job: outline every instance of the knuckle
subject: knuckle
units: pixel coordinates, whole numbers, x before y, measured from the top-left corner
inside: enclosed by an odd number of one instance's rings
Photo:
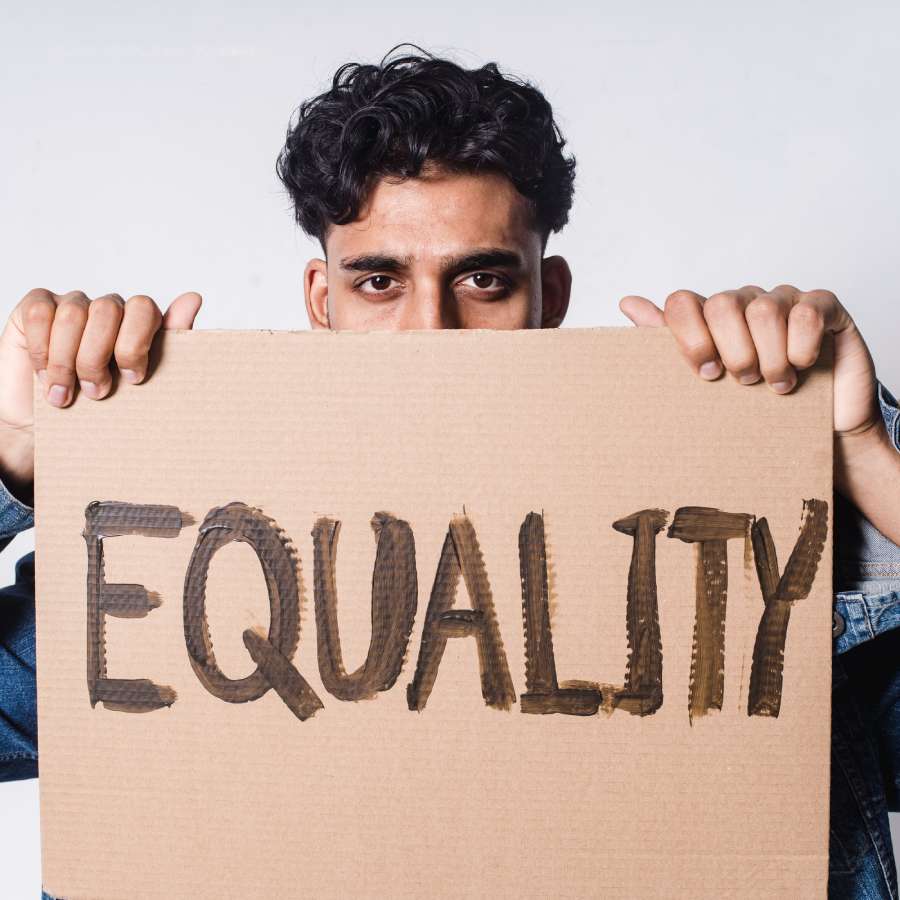
[[[52,292],[44,288],[33,288],[26,293],[22,299],[22,303],[29,303],[46,301],[55,305],[54,300],[54,296]]]
[[[89,315],[95,318],[99,318],[105,322],[117,321],[121,319],[122,313],[122,302],[118,295],[106,295],[106,296],[98,298],[91,302],[89,309]]]
[[[822,328],[824,324],[821,312],[812,303],[800,303],[794,307],[791,313],[791,317],[794,322],[802,327],[814,329],[818,329]]]
[[[63,301],[58,307],[55,314],[56,320],[68,325],[77,325],[82,324],[86,321],[87,315],[87,302],[82,303],[79,299],[74,298]]]
[[[809,368],[816,362],[817,354],[810,350],[802,350],[789,353],[789,362],[794,366],[798,368]]]
[[[689,358],[699,360],[706,360],[712,353],[712,345],[710,341],[696,340],[683,343],[683,351]]]
[[[729,360],[729,370],[737,374],[742,374],[757,371],[758,365],[758,361],[756,357],[749,354],[737,356]]]
[[[52,320],[56,309],[56,305],[50,297],[36,296],[32,296],[29,294],[24,301],[23,314],[24,321],[30,325],[42,325]]]
[[[734,292],[728,291],[726,292],[719,292],[712,295],[707,299],[703,306],[705,315],[716,317],[728,312],[737,308],[737,298]]]
[[[840,301],[834,292],[826,289],[816,289],[807,293],[816,301],[822,303],[835,304],[840,305]]]
[[[88,373],[95,374],[106,371],[108,359],[105,355],[92,348],[81,348],[76,357],[75,367],[79,377],[88,377]]]
[[[126,304],[126,308],[133,311],[140,312],[141,314],[153,316],[161,315],[158,307],[154,300],[146,295],[134,295],[127,300]]]
[[[780,366],[769,366],[761,367],[761,373],[764,379],[769,383],[790,380],[791,374],[791,369],[787,366],[778,365]]]
[[[677,305],[678,304],[690,303],[694,300],[694,296],[691,291],[684,289],[680,289],[673,292],[668,295],[665,302],[667,306],[671,304]]]
[[[75,303],[87,307],[90,301],[86,294],[83,291],[77,290],[67,292],[60,297],[60,305],[71,303]]]
[[[121,367],[128,368],[134,368],[138,366],[146,355],[146,350],[138,344],[134,342],[129,342],[121,347],[117,346],[114,353],[117,364]]]
[[[70,382],[74,381],[76,372],[73,366],[65,363],[55,362],[47,366],[48,378],[51,382],[61,383],[59,382]]]
[[[664,304],[664,313],[666,317],[677,320],[689,314],[696,304],[696,299],[693,294],[688,291],[676,291],[667,297]]]
[[[104,366],[85,366],[78,364],[76,368],[77,375],[79,380],[88,381],[101,386],[110,380],[109,372]]]
[[[755,322],[767,322],[777,317],[779,313],[779,306],[776,300],[768,295],[755,297],[747,306],[745,311],[745,315],[748,321]]]
[[[105,366],[95,365],[87,365],[79,363],[75,366],[75,370],[78,374],[78,378],[82,381],[92,381],[96,384],[103,384],[109,380],[109,371]]]
[[[37,370],[45,368],[47,363],[48,355],[47,348],[29,347],[29,356],[32,362],[33,367]]]
[[[786,292],[801,293],[797,287],[793,285],[789,284],[780,284],[773,287],[773,292]]]

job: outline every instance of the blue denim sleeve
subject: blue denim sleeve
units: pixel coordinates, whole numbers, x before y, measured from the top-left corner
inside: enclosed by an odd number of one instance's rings
[[[14,584],[0,589],[0,782],[37,776],[37,726],[35,660],[34,579],[34,553],[30,552],[19,559],[16,565]],[[34,526],[34,510],[11,495],[5,485],[0,480],[0,551],[4,550],[15,535]]]
[[[892,847],[888,811],[900,809],[900,623],[900,548],[874,527],[850,501],[835,492],[834,535],[835,586],[832,715],[831,799],[828,897],[837,898],[898,898],[896,867]],[[900,409],[894,396],[879,382],[877,386],[878,402],[891,444],[900,453]]]
[[[878,399],[883,418],[893,447],[900,452],[900,409],[895,398],[882,383],[878,381]]]

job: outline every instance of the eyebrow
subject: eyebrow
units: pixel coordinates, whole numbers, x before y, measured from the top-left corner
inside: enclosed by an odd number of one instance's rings
[[[342,258],[339,263],[339,268],[346,271],[353,271],[364,272],[376,270],[399,271],[408,268],[412,257],[399,257],[383,254],[367,254],[354,257]]]
[[[458,274],[464,271],[483,268],[498,268],[521,269],[524,264],[521,256],[516,252],[499,248],[483,248],[458,256],[446,256],[442,258],[445,270],[451,274]],[[384,271],[399,272],[407,270],[412,265],[412,257],[399,257],[388,254],[375,253],[340,259],[339,268],[345,271],[366,272],[378,270]]]

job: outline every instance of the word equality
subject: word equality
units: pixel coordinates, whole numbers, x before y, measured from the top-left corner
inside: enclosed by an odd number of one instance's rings
[[[193,669],[203,686],[218,699],[235,703],[255,701],[272,688],[300,721],[324,707],[322,701],[292,662],[300,637],[299,565],[294,547],[282,529],[259,509],[236,501],[210,510],[201,524],[185,577],[183,596],[184,639]],[[724,688],[724,640],[727,576],[726,541],[749,537],[764,603],[754,645],[747,715],[777,716],[781,706],[784,650],[792,604],[810,593],[826,538],[828,506],[824,500],[804,500],[800,531],[782,572],[766,518],[689,505],[676,510],[666,536],[700,546],[696,578],[696,608],[689,691],[689,716],[698,716],[722,707]],[[601,707],[641,716],[653,714],[663,705],[662,654],[655,566],[656,540],[670,517],[665,509],[644,509],[611,523],[615,530],[633,538],[626,607],[628,661],[622,686],[557,680],[549,611],[549,591],[543,516],[531,511],[525,516],[518,535],[526,658],[526,692],[520,696],[521,713],[593,716]],[[345,671],[337,617],[336,554],[340,522],[323,516],[314,524],[314,599],[319,673],[326,691],[342,701],[362,700],[393,688],[403,665],[419,601],[413,531],[406,521],[380,511],[370,520],[377,544],[372,583],[372,633],[365,662],[353,672]],[[409,710],[425,710],[448,639],[471,638],[477,643],[482,695],[487,706],[508,710],[516,698],[494,608],[489,581],[473,524],[464,514],[449,522],[427,608],[415,671],[406,691]],[[87,679],[91,705],[127,712],[145,712],[173,705],[177,697],[173,688],[142,678],[116,678],[107,676],[104,616],[143,617],[159,605],[158,596],[140,584],[108,583],[104,576],[104,540],[125,534],[170,539],[195,520],[174,506],[93,501],[86,507],[84,535],[87,545]],[[268,635],[247,628],[242,639],[257,668],[243,679],[228,678],[215,661],[206,612],[206,578],[215,552],[234,540],[248,543],[256,554],[264,572],[270,607]],[[454,606],[461,578],[472,602],[468,609]]]

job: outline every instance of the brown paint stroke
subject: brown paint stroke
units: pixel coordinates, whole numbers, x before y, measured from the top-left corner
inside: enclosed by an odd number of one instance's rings
[[[414,538],[410,524],[385,512],[377,512],[370,521],[377,542],[371,592],[371,636],[366,659],[360,667],[348,674],[344,667],[337,614],[336,555],[340,522],[326,517],[317,519],[312,532],[314,551],[314,589],[319,671],[324,685],[330,693],[341,700],[352,701],[371,698],[395,684],[404,663],[417,608],[418,592]]]
[[[161,605],[161,598],[157,592],[147,591],[143,584],[124,584],[108,585],[109,590],[104,591],[101,600],[101,608],[104,613],[122,618],[137,618],[146,616],[152,609],[157,608]]]
[[[433,687],[448,637],[474,637],[477,642],[482,694],[487,706],[507,710],[515,700],[515,693],[495,613],[490,585],[474,527],[465,515],[457,515],[451,520],[442,549],[423,627],[423,634],[414,678],[407,688],[408,709],[419,711],[424,709]],[[473,609],[453,609],[452,604],[456,595],[461,574],[472,602]]]
[[[523,521],[519,531],[519,551],[525,645],[526,681],[527,692],[520,696],[521,712],[535,714],[557,714],[588,716],[596,714],[604,697],[598,687],[588,682],[558,682],[555,661],[549,609],[549,585],[544,520],[542,515],[531,511]]]
[[[655,713],[663,704],[662,665],[662,644],[659,620],[656,569],[656,536],[665,526],[669,513],[662,509],[644,509],[616,521],[611,525],[615,530],[634,537],[628,578],[626,616],[627,643],[629,652],[624,687],[616,691],[612,699],[612,708],[621,708],[632,714],[643,716]]]
[[[322,708],[322,703],[312,689],[299,672],[285,656],[277,650],[262,632],[248,628],[243,633],[243,641],[251,657],[263,676],[275,690],[282,700],[299,719],[303,720],[314,714],[317,709]]]
[[[146,712],[173,705],[177,696],[173,688],[155,683],[148,679],[107,678],[107,661],[105,635],[105,615],[134,619],[145,616],[160,605],[159,595],[138,584],[106,583],[104,571],[104,539],[131,534],[159,538],[176,538],[183,527],[193,524],[194,519],[174,506],[133,504],[117,501],[93,501],[85,508],[85,526],[82,534],[86,541],[88,558],[87,587],[87,678],[89,696],[92,707],[101,701],[106,709],[128,712]]]
[[[758,628],[753,652],[748,701],[748,715],[778,716],[782,697],[784,652],[791,608],[794,602],[808,596],[813,584],[827,535],[828,503],[822,500],[804,500],[799,534],[782,575],[779,571],[776,550],[766,518],[760,518],[750,529],[758,577],[765,605]]]
[[[260,510],[238,501],[209,510],[203,522],[185,575],[183,603],[185,641],[193,669],[203,686],[215,696],[228,702],[238,703],[256,700],[272,687],[296,716],[302,720],[314,714],[322,705],[321,700],[290,661],[298,647],[300,630],[299,565],[295,549],[282,529]],[[247,542],[257,555],[265,578],[270,604],[270,623],[267,637],[259,639],[250,628],[243,633],[244,641],[257,666],[254,672],[242,679],[232,679],[225,675],[216,663],[206,612],[206,581],[212,557],[220,548],[234,541]]]
[[[724,692],[724,641],[728,577],[727,540],[745,537],[754,518],[751,514],[723,512],[715,508],[688,506],[677,509],[667,536],[699,545],[696,573],[696,609],[692,652],[689,697],[689,718],[705,715],[710,709],[721,710]]]

